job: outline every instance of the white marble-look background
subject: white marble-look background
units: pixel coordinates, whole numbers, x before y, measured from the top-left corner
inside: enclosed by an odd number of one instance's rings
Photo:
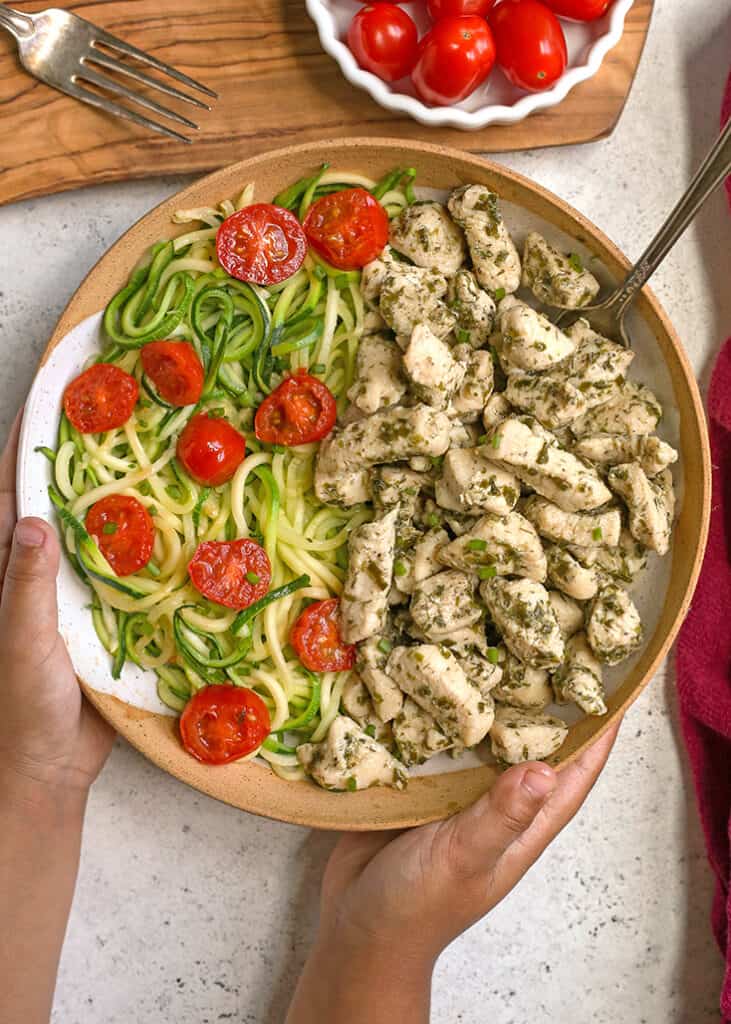
[[[628,714],[611,762],[582,812],[502,905],[444,953],[435,975],[433,1020],[442,1024],[587,1024],[696,1024],[716,1020],[721,966],[708,923],[711,884],[678,734],[672,665],[668,665]],[[161,1024],[210,1024],[227,1020],[250,1024],[282,1024],[288,997],[313,935],[320,873],[333,838],[251,817],[203,797],[163,774],[120,741],[91,795],[77,896],[61,967],[54,1018],[57,1024]],[[629,254],[636,257],[680,192],[717,131],[719,105],[731,55],[731,3],[727,0],[658,0],[647,48],[622,120],[611,139],[589,146],[498,157],[558,193],[593,219]],[[3,269],[0,285],[0,432],[3,437],[30,384],[34,368],[66,299],[103,251],[147,209],[186,182],[178,178],[91,189],[0,208],[0,239]],[[731,333],[731,219],[720,194],[714,198],[656,277],[655,287],[680,332],[704,387],[719,342]]]

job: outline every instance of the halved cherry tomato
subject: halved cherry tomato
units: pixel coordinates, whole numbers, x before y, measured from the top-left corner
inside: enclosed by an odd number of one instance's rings
[[[421,39],[417,62],[412,74],[412,80],[418,95],[424,102],[434,105],[451,105],[467,97],[486,79],[493,67],[495,59],[495,48],[492,33],[487,23],[483,18],[473,15],[443,17],[437,21],[429,32]]]
[[[201,398],[204,381],[204,370],[201,362],[192,345],[184,341],[159,340],[146,344],[141,351],[141,361],[145,374],[149,377],[163,400],[174,406],[184,406],[194,404]]]
[[[346,270],[359,269],[378,256],[388,241],[389,233],[388,217],[384,208],[370,193],[360,187],[335,192],[322,197],[311,206],[304,220],[304,228],[310,245],[326,260],[338,269]]]
[[[397,81],[410,73],[417,58],[418,36],[416,26],[410,16],[394,3],[380,2],[362,7],[352,20],[347,33],[348,45],[360,67],[371,72],[388,83]]]
[[[589,21],[597,19],[605,14],[615,0],[544,0],[545,4],[557,15],[577,21]]]
[[[254,421],[256,438],[266,443],[294,446],[321,440],[330,433],[336,421],[337,411],[335,398],[323,382],[311,376],[305,370],[301,370],[285,380],[259,406]]]
[[[237,760],[257,749],[271,731],[270,715],[264,702],[253,690],[226,685],[211,685],[196,692],[186,705],[180,719],[180,734],[185,750],[203,764],[220,765]]]
[[[115,365],[104,363],[97,363],[88,368],[70,383],[65,390],[63,402],[65,413],[72,425],[81,433],[100,433],[120,427],[130,418],[139,395],[139,387],[136,379]]]
[[[427,0],[427,7],[429,15],[434,22],[444,17],[452,16],[475,15],[485,17],[494,4],[496,0]]]
[[[200,543],[187,568],[194,587],[204,596],[214,603],[238,610],[246,608],[266,594],[271,580],[271,567],[269,559],[263,548],[253,540],[244,538],[232,541],[209,541]]]
[[[531,91],[542,91],[553,85],[564,73],[568,58],[566,43],[562,28],[554,13],[544,4],[536,0],[503,0],[490,14],[490,21],[494,34],[497,51],[497,61],[511,82],[521,88]]]
[[[355,663],[356,647],[342,641],[339,624],[339,600],[334,598],[316,602],[305,608],[296,621],[290,635],[290,642],[303,665],[312,671],[319,672],[336,672],[351,669]]]
[[[117,576],[127,576],[145,567],[151,558],[155,535],[155,529],[151,518],[145,507],[133,496],[114,494],[101,499],[91,506],[87,513],[85,521],[86,530],[92,537]]]
[[[177,456],[186,470],[197,482],[216,487],[222,485],[232,478],[236,470],[246,455],[245,437],[224,419],[204,412],[193,416],[187,423],[178,440],[177,447]]]
[[[289,210],[267,203],[251,204],[226,218],[218,229],[216,240],[216,248],[219,261],[229,275],[239,280],[264,285],[276,284],[292,276],[302,266],[307,250],[307,242],[301,226],[295,216]]]

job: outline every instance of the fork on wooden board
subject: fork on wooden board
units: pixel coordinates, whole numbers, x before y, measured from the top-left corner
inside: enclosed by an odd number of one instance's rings
[[[195,122],[124,83],[124,79],[208,111],[209,104],[167,82],[152,76],[140,68],[142,64],[189,88],[216,99],[217,93],[167,64],[99,28],[81,17],[60,9],[50,9],[33,14],[21,12],[0,3],[0,27],[8,30],[17,40],[20,62],[28,72],[46,84],[90,105],[184,143],[190,143],[191,139],[170,127],[110,98],[109,93],[188,129],[199,130]]]

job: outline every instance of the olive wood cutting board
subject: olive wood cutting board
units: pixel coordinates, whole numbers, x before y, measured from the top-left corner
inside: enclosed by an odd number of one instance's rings
[[[495,126],[472,132],[426,127],[378,106],[366,93],[348,84],[334,61],[324,53],[301,0],[147,0],[78,0],[60,4],[209,85],[221,95],[211,111],[195,111],[201,127],[192,145],[166,139],[70,99],[28,76],[18,62],[13,38],[0,30],[0,203],[107,181],[207,170],[289,143],[357,136],[390,136],[455,146],[463,150],[485,153],[587,142],[609,136],[620,116],[637,68],[650,23],[652,0],[637,0],[628,15],[622,41],[606,58],[598,75],[575,88],[560,105],[511,126]],[[14,7],[31,12],[45,8],[51,3],[15,0]]]

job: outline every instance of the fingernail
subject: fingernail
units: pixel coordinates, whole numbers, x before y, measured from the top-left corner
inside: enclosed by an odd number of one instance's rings
[[[31,522],[22,520],[16,524],[15,533],[15,539],[17,544],[23,547],[34,548],[39,548],[43,546],[45,542],[45,533],[39,526]]]
[[[537,799],[546,797],[552,792],[555,787],[556,782],[555,773],[546,765],[529,768],[524,775],[521,784],[528,792],[532,797]]]

